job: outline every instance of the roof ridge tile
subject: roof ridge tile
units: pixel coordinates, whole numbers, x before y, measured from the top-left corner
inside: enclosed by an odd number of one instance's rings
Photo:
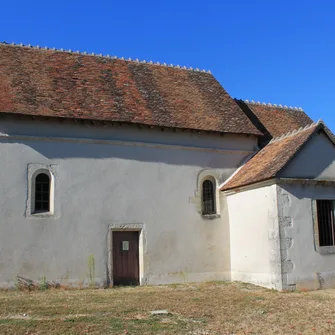
[[[322,124],[324,125],[323,119],[322,121],[321,119],[316,122],[314,122],[311,124],[304,127],[300,127],[299,129],[294,130],[275,138],[271,139],[272,140],[268,143],[271,144],[280,141],[289,137],[294,136],[304,131],[311,129],[311,128],[319,125]]]
[[[25,45],[23,43],[17,44],[13,42],[11,43],[4,42],[0,42],[0,45],[9,45],[15,47],[19,47],[35,49],[40,49],[58,52],[71,53],[81,54],[87,56],[98,57],[117,59],[130,62],[142,63],[146,63],[158,66],[164,66],[191,71],[197,72],[201,72],[211,74],[213,73],[209,70],[201,69],[183,66],[163,63],[143,60],[141,61],[137,58],[138,59],[133,59],[129,57],[127,60],[125,57],[110,56],[109,54],[105,55],[101,54],[96,54],[93,52],[89,54],[87,51],[80,52],[79,50],[75,51],[69,50],[65,50],[62,48],[58,49],[54,48],[50,48],[46,46],[44,47],[38,46],[40,45],[32,46],[31,44]]]
[[[244,102],[248,104],[261,105],[265,105],[271,107],[277,108],[288,109],[299,111],[303,111],[304,110],[300,107],[295,107],[284,105],[278,104],[280,105],[269,103],[256,101],[258,102],[256,102],[253,100],[250,101],[246,99],[247,100],[240,99]]]

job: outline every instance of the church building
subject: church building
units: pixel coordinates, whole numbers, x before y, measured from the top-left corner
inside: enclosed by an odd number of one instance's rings
[[[149,285],[209,281],[243,281],[279,290],[316,289],[335,286],[335,138],[323,121],[313,122],[302,109],[233,99],[209,71],[157,63],[63,50],[0,43],[0,288],[13,287],[18,279],[37,283],[44,278],[48,282],[73,287],[92,285],[99,287],[118,285]]]

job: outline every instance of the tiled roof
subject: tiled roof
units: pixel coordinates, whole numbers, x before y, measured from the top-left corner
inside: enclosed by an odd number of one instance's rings
[[[322,122],[318,122],[298,131],[285,135],[279,138],[274,139],[247,162],[220,188],[224,191],[235,188],[245,186],[270,179],[275,178],[282,169],[293,159],[295,155],[315,132],[319,129],[322,129],[327,132],[329,136],[333,139],[333,135],[329,133],[330,131],[326,128]]]
[[[0,43],[0,113],[13,113],[27,115],[133,123],[151,126],[169,127],[207,131],[252,134],[261,134],[235,102],[212,75],[208,72],[165,65],[107,57],[100,55],[88,55],[79,53],[12,45]]]
[[[239,100],[236,101],[256,127],[265,134],[267,140],[280,136],[301,127],[305,127],[313,122],[301,108],[295,107],[291,107],[254,102]]]

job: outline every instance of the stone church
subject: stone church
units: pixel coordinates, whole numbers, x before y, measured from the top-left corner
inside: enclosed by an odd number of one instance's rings
[[[0,43],[0,288],[12,287],[18,277],[36,282],[42,279],[73,287],[92,284],[96,286],[162,284],[222,280],[243,281],[279,290],[329,287],[335,285],[335,234],[334,230],[335,172],[334,136],[322,121],[315,123],[301,109],[233,99],[209,71],[129,59],[36,47]]]

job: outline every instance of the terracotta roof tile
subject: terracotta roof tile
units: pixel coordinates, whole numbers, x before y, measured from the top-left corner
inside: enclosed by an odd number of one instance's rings
[[[0,112],[39,116],[58,117],[145,124],[143,125],[191,129],[207,131],[254,134],[261,134],[246,116],[237,104],[210,73],[146,63],[66,52],[0,44]]]
[[[255,155],[236,172],[232,177],[221,189],[223,191],[239,187],[245,186],[276,177],[279,172],[285,167],[316,130],[321,128],[328,131],[322,123],[317,123],[310,126],[291,135],[289,135],[281,139],[275,139],[266,146]]]
[[[265,134],[265,141],[282,135],[299,128],[308,126],[313,122],[305,112],[301,109],[289,107],[282,107],[268,104],[252,103],[241,100],[236,100],[236,101],[256,127]]]

